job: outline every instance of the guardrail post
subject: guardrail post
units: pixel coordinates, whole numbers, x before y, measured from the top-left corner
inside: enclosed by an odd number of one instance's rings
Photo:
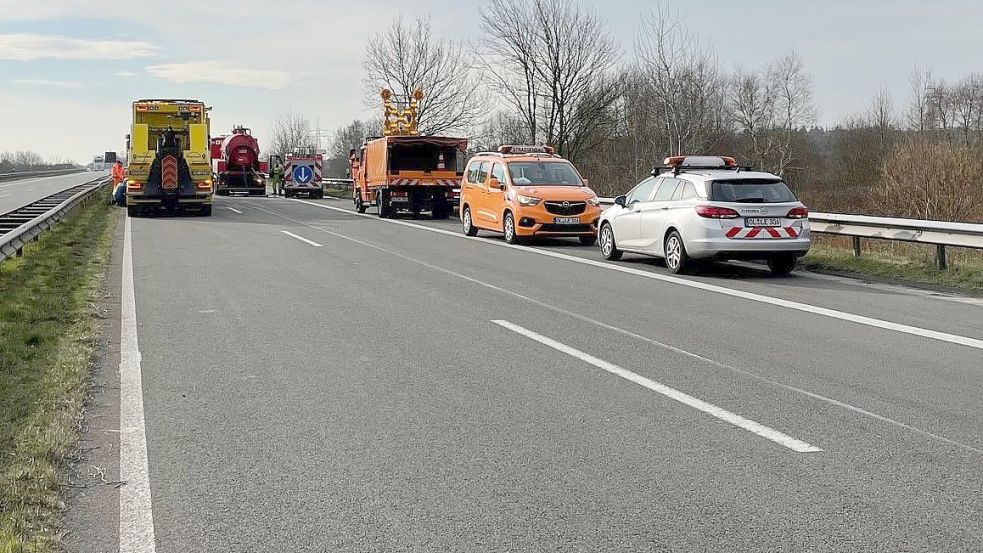
[[[946,249],[945,245],[939,244],[936,247],[936,261],[938,269],[943,270],[947,270],[947,262]]]
[[[857,236],[852,237],[853,251],[855,257],[861,257],[861,237]]]
[[[23,255],[23,247],[21,247],[17,249],[15,253],[16,257],[22,257]]]

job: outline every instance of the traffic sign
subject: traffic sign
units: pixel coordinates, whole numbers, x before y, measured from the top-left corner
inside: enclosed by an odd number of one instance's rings
[[[314,173],[310,166],[304,165],[300,165],[295,168],[293,172],[294,181],[301,184],[306,184],[311,182]]]

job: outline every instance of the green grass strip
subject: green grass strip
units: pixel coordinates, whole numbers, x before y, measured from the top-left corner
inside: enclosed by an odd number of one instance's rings
[[[814,244],[808,255],[800,261],[800,266],[810,270],[858,277],[862,278],[866,277],[898,284],[906,284],[983,296],[983,266],[975,263],[961,263],[951,258],[948,270],[939,270],[932,261],[892,255],[885,252],[863,252],[860,257],[854,257],[852,249],[825,245]]]
[[[83,409],[97,333],[97,295],[107,269],[117,212],[96,195],[89,203],[76,209],[67,219],[24,248],[24,256],[0,262],[0,456],[0,553],[58,551],[58,529],[64,504],[61,486],[66,462],[76,454]]]

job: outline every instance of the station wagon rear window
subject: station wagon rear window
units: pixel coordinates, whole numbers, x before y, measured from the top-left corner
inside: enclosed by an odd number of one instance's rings
[[[781,203],[797,201],[795,196],[786,184],[782,180],[762,179],[729,179],[711,181],[710,196],[710,201],[744,203]]]

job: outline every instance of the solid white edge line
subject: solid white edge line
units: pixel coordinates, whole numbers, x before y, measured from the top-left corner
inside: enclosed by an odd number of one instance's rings
[[[282,233],[296,239],[315,247],[322,247],[322,245],[318,243],[285,230],[281,230]]]
[[[674,400],[684,404],[797,452],[801,453],[822,452],[822,449],[751,420],[699,399],[665,385],[547,337],[504,320],[493,320],[492,322],[509,330],[561,352]]]
[[[226,209],[233,212],[238,214],[242,214],[243,212],[235,208],[226,206],[225,209]]]
[[[670,283],[762,303],[878,328],[983,350],[983,340],[931,330],[831,309],[715,285],[641,270],[596,260],[592,260],[556,252],[485,239],[468,237],[460,233],[392,219],[380,219],[371,215],[355,213],[349,210],[293,198],[292,201],[360,217],[368,217],[383,222],[400,225],[469,240],[475,240],[491,245],[517,249],[540,255]]]
[[[119,548],[120,553],[155,553],[155,535],[153,519],[142,383],[141,354],[139,350],[138,340],[132,255],[131,220],[128,216],[125,220],[123,255],[121,303],[120,374],[120,479],[126,484],[120,487]]]

